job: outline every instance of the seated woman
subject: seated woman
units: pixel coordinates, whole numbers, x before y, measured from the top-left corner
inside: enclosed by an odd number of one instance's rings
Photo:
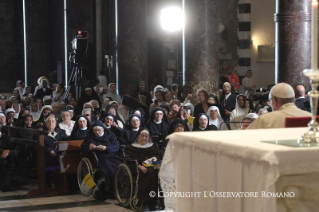
[[[61,111],[60,108],[60,106],[58,102],[53,102],[52,104],[51,102],[52,111],[57,118],[58,122],[61,122],[63,120],[61,116],[62,115],[60,111]]]
[[[110,105],[114,107],[118,116],[123,123],[124,124],[125,123],[124,118],[120,112],[119,113],[119,108],[121,108],[121,104],[120,106],[116,101],[110,101],[109,104]]]
[[[7,117],[7,125],[10,126],[16,126],[15,123],[16,119],[14,117],[15,113],[14,109],[10,108],[6,110],[5,113]]]
[[[119,116],[116,109],[112,105],[108,105],[105,110],[105,114],[110,113],[112,113],[116,118],[116,122],[113,124],[116,124],[119,128],[123,129],[124,127],[124,123]]]
[[[134,158],[138,163],[139,176],[138,179],[138,186],[137,199],[141,201],[145,202],[149,204],[149,210],[153,211],[155,208],[156,195],[152,199],[149,194],[152,191],[158,191],[158,168],[154,168],[157,166],[151,166],[147,165],[150,160],[158,163],[162,158],[162,153],[157,144],[152,142],[150,136],[150,132],[145,128],[139,128],[135,141],[129,147],[127,154],[128,154],[130,158]],[[144,161],[149,160],[146,162]]]
[[[105,130],[101,121],[97,120],[92,126],[87,136],[81,146],[81,150],[86,154],[91,151],[95,150],[98,158],[99,167],[106,178],[109,182],[112,190],[114,179],[115,173],[119,165],[123,163],[123,157],[118,153],[120,145],[115,136],[111,131]]]
[[[38,104],[36,102],[32,102],[30,106],[30,111],[31,109],[30,114],[32,115],[33,119],[33,120],[37,120],[39,119],[41,114]]]
[[[86,108],[84,109],[83,109],[81,114],[87,117],[87,118],[90,122],[92,126],[93,124],[96,120],[94,115],[91,109],[92,108]]]
[[[220,127],[220,130],[228,130],[228,128],[226,124],[227,123],[223,124],[222,124],[224,121],[221,116],[219,112],[219,108],[215,106],[212,106],[208,109],[207,114],[209,117],[209,125],[214,125],[219,129]]]
[[[117,123],[117,120],[113,113],[107,113],[106,112],[105,117],[102,118],[103,124],[106,130],[108,130],[115,134],[118,139],[121,137],[123,129],[119,127],[116,123]]]
[[[169,135],[175,132],[180,132],[189,131],[184,120],[179,118],[177,118],[173,120],[170,125],[168,131],[167,135]]]
[[[127,149],[129,145],[132,144],[136,137],[138,131],[140,127],[140,122],[141,124],[140,118],[138,115],[132,114],[129,119],[124,130],[123,130],[120,141],[122,146],[124,144]]]
[[[23,116],[21,120],[22,125],[19,126],[28,129],[37,129],[36,127],[32,126],[33,120],[33,118],[31,114],[27,114]],[[28,131],[20,130],[22,131],[18,130],[20,131],[16,131],[16,137],[19,138],[25,139],[36,140],[36,134],[30,133]]]
[[[51,112],[52,114],[52,111],[51,106],[43,106],[41,110],[41,114],[39,119],[38,120],[34,120],[33,125],[34,126],[40,128],[38,129],[42,129],[44,126],[45,118],[46,120],[48,116]]]
[[[141,108],[137,108],[133,110],[132,109],[131,115],[134,114],[139,116],[141,121],[141,122],[140,126],[142,127],[146,127],[146,123],[148,123],[148,118],[146,116],[145,111]]]
[[[102,118],[101,109],[99,104],[97,100],[91,100],[89,103],[92,105],[94,110],[93,111],[94,114],[97,119],[100,120]]]
[[[61,113],[62,119],[63,120],[60,124],[59,122],[59,127],[64,130],[65,130],[65,131],[68,137],[69,136],[70,136],[74,126],[75,121],[72,121],[71,119],[71,115],[69,111],[64,111]]]
[[[57,142],[59,141],[63,141],[67,140],[67,136],[64,130],[61,129],[57,127],[56,118],[55,120],[54,116],[48,115],[48,117],[45,121],[45,125],[44,130],[49,131],[48,135],[44,135],[44,152],[46,157],[45,159],[46,183],[48,184],[52,183],[55,184],[57,180],[56,175],[52,174],[59,168],[57,153]]]
[[[209,123],[209,116],[204,113],[200,113],[196,118],[195,116],[194,123],[194,127],[193,131],[203,131],[218,130],[218,129],[215,125],[211,125],[207,124]]]
[[[161,139],[165,138],[166,136],[169,125],[169,123],[167,117],[163,108],[159,107],[158,107],[153,110],[151,115],[149,125],[148,123],[148,128],[150,131],[150,137],[157,136]]]
[[[15,125],[19,127],[21,127],[19,126],[23,127],[23,120],[22,120],[24,116],[30,113],[30,110],[26,108],[23,108],[20,112],[18,118],[15,122]]]
[[[75,122],[72,132],[70,136],[70,140],[84,140],[87,135],[89,131],[91,126],[90,122],[87,117],[83,115],[79,115],[78,117],[77,115]]]
[[[18,119],[19,114],[21,110],[21,108],[19,104],[17,103],[13,103],[11,108],[14,109],[15,113],[14,118],[17,119]]]
[[[14,139],[6,135],[2,135],[0,138],[0,192],[4,192],[10,189],[11,180],[14,175],[14,173],[12,169],[15,165],[14,162],[16,159],[19,149],[16,144]]]

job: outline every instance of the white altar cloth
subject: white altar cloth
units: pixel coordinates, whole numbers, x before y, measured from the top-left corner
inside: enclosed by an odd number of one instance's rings
[[[306,132],[308,128],[285,128],[283,129],[265,129],[261,130],[194,132],[175,133],[169,136],[169,140],[163,160],[160,172],[160,176],[162,191],[161,196],[166,195],[165,200],[166,209],[172,209],[179,212],[184,212],[188,211],[195,212],[213,211],[226,212],[257,212],[261,211],[268,212],[272,212],[276,211],[276,197],[262,197],[263,192],[276,192],[275,182],[282,175],[302,174],[315,172],[319,172],[319,147],[306,147],[298,148],[259,142],[262,140],[281,140],[298,139],[302,133]],[[212,192],[257,192],[258,197],[216,197],[216,193]],[[174,195],[193,195],[193,197],[174,197]],[[200,192],[200,196],[194,197],[195,193],[184,193],[186,192]],[[178,193],[171,194],[167,192],[182,192]]]

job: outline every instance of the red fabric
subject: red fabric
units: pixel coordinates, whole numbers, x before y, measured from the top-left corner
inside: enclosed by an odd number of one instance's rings
[[[233,86],[235,91],[238,92],[239,90],[240,85],[238,76],[234,74],[230,75],[232,76],[228,75],[225,75],[225,76],[228,80],[229,83]]]
[[[312,117],[287,117],[285,120],[285,128],[300,127],[307,127],[309,122],[310,122],[311,118]],[[317,116],[316,119],[317,122],[319,122],[319,116]]]

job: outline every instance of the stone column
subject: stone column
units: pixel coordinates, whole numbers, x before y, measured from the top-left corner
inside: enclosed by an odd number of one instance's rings
[[[303,70],[311,67],[311,0],[276,0],[276,7],[275,21],[276,31],[276,50],[276,61],[275,65],[276,77],[276,82],[286,82],[293,86],[300,84],[304,84],[309,89],[309,78],[303,75]]]
[[[218,31],[219,27],[218,14],[218,0],[187,0],[185,3],[185,13],[187,18],[185,26],[186,52],[186,84],[190,85],[193,89],[193,94],[196,94],[197,89],[204,88],[210,93],[218,93],[219,79],[219,47],[218,43],[219,37]]]
[[[148,78],[147,63],[147,58],[148,54],[147,47],[147,0],[118,0],[118,56],[119,78],[119,91],[121,95],[126,94],[132,95],[137,86],[138,81],[142,80],[147,82]]]

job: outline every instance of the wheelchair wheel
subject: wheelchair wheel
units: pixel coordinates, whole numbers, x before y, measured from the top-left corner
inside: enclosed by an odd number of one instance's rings
[[[86,192],[82,189],[81,185],[83,180],[85,176],[89,173],[94,180],[94,177],[93,168],[91,163],[89,159],[87,158],[82,158],[78,166],[77,172],[77,176],[78,184],[82,194],[88,196],[92,193],[92,189],[90,192]]]
[[[144,205],[142,201],[139,201],[135,196],[131,198],[130,202],[130,206],[132,210],[136,211],[140,211],[142,209]]]
[[[117,169],[115,176],[115,195],[118,201],[121,206],[127,207],[130,205],[130,201],[133,195],[133,180],[131,172],[127,165],[123,164],[121,164]]]

